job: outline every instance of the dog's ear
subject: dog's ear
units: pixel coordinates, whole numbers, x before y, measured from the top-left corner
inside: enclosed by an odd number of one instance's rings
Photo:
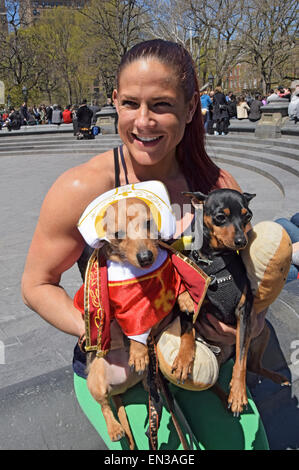
[[[182,194],[186,196],[191,198],[191,202],[194,207],[197,208],[202,204],[204,203],[208,196],[198,191],[196,192],[182,192]]]
[[[256,194],[244,192],[243,195],[245,198],[248,204],[256,195]]]

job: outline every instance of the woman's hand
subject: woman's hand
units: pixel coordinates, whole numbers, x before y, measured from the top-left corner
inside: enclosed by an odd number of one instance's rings
[[[210,314],[206,314],[207,321],[202,318],[197,320],[197,329],[202,336],[208,341],[219,343],[227,345],[234,345],[236,342],[236,328],[230,325],[228,325],[218,320],[217,318]]]
[[[227,345],[234,345],[236,342],[236,327],[231,326],[224,323],[219,320],[214,316],[208,313],[206,316],[207,321],[202,318],[197,320],[197,329],[202,336],[208,341],[219,343]],[[267,309],[257,314],[254,312],[252,312],[251,319],[251,337],[254,338],[258,336],[264,328],[265,320]]]

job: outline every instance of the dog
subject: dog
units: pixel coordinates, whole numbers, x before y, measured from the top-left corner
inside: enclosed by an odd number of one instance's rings
[[[264,369],[260,363],[269,338],[269,331],[266,325],[261,334],[251,342],[251,329],[254,312],[253,307],[253,295],[243,262],[237,251],[244,249],[248,243],[247,230],[252,217],[252,212],[248,204],[257,195],[248,193],[241,193],[235,190],[227,189],[212,190],[208,195],[197,192],[183,192],[186,196],[190,197],[193,205],[197,209],[203,204],[203,243],[200,250],[194,250],[191,254],[191,258],[213,279],[207,292],[205,300],[200,311],[200,315],[204,316],[208,313],[217,317],[220,321],[236,327],[236,341],[235,360],[230,387],[230,392],[227,399],[228,405],[234,416],[238,416],[248,404],[246,385],[247,355],[250,347],[250,362],[247,366],[249,370],[283,385],[289,385],[288,380],[281,375]],[[219,388],[213,391],[219,392]],[[223,399],[223,395],[219,397]]]
[[[134,311],[137,323],[141,323],[143,328],[140,334],[135,330],[132,335],[127,332],[127,323],[131,323],[126,312],[126,318],[123,322],[121,310],[127,299],[118,299],[120,287],[118,282],[116,295],[113,290],[113,280],[109,282],[109,274],[108,281],[111,296],[110,303],[118,324],[114,320],[111,324],[111,338],[119,342],[117,349],[111,348],[106,357],[95,357],[95,353],[88,353],[87,363],[88,367],[87,386],[94,399],[100,404],[111,441],[118,441],[129,433],[115,417],[110,406],[109,397],[123,393],[142,379],[149,364],[149,356],[146,340],[149,330],[157,332],[160,324],[166,320],[169,313],[157,314],[157,322],[152,321],[145,334],[143,330],[148,321],[147,317],[148,311],[144,312],[141,320],[142,311]],[[159,248],[157,237],[151,236],[154,223],[151,212],[147,204],[140,199],[132,197],[109,206],[104,217],[104,230],[107,234],[107,240],[102,248],[102,252],[106,259],[111,278],[116,267],[121,270],[132,269],[134,274],[141,273],[140,283],[144,279],[143,272],[151,277],[153,273],[152,269],[162,255],[162,261],[168,252]],[[194,335],[191,328],[182,327],[181,347],[172,369],[179,379],[184,378],[191,371],[195,353]],[[188,292],[184,290],[171,303],[177,302],[180,312],[192,315],[194,311],[194,303]],[[121,344],[122,330],[129,339],[129,351],[125,352]],[[172,261],[166,259],[162,264],[163,270],[165,266]],[[172,271],[169,271],[170,283],[174,279]],[[138,310],[138,304],[133,301],[133,308]],[[151,301],[148,305],[148,309],[156,301]],[[146,293],[142,292],[142,297],[146,298]]]

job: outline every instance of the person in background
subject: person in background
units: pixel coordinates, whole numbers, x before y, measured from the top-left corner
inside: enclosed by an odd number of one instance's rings
[[[286,283],[299,278],[299,213],[297,213],[292,216],[290,220],[286,218],[280,218],[275,221],[284,227],[290,237],[292,244],[293,249],[292,262],[288,275]]]
[[[208,130],[208,124],[210,116],[209,110],[212,105],[212,101],[206,89],[201,95],[200,100],[201,98],[201,105],[203,118],[205,131],[207,132]]]
[[[279,90],[277,89],[273,90],[272,88],[270,91],[270,94],[267,99],[267,104],[271,102],[276,101],[280,99],[279,92]]]
[[[258,121],[261,117],[262,113],[261,112],[261,108],[263,105],[262,100],[262,96],[260,95],[256,95],[250,106],[250,111],[249,109],[248,117],[251,122],[254,122]]]
[[[72,116],[73,130],[73,134],[75,137],[78,133],[78,126],[77,113],[78,107],[77,105],[73,105],[71,109]]]
[[[229,101],[227,103],[229,118],[230,119],[235,119],[237,118],[236,97],[233,93],[232,95],[231,93]]]
[[[213,108],[214,96],[214,92],[212,89],[209,93],[209,96],[211,100],[211,104],[210,104],[208,112],[209,116],[208,115],[207,129],[207,133],[210,135],[214,135],[214,131],[213,126],[214,128],[213,113]]]
[[[237,118],[240,120],[249,118],[248,117],[248,112],[250,109],[250,108],[246,101],[244,96],[242,95],[237,98],[236,108],[237,110]]]
[[[52,117],[53,111],[53,107],[49,105],[48,107],[47,105],[46,112],[46,119],[48,124],[52,124]]]
[[[46,109],[45,105],[41,105],[40,108],[40,122],[42,125],[46,123]]]
[[[60,106],[56,105],[53,105],[52,121],[52,125],[53,124],[60,126],[60,123],[61,125],[63,119],[62,112]]]
[[[21,128],[22,122],[22,118],[21,113],[13,108],[10,108],[10,112],[8,117],[6,121],[6,126],[8,130],[9,131],[14,130],[18,130]]]
[[[28,111],[27,104],[25,101],[20,108],[20,111],[22,122],[21,126],[22,125],[27,125],[28,117]]]
[[[78,129],[85,128],[86,128],[90,129],[93,116],[93,112],[87,105],[87,101],[88,100],[84,99],[78,109],[77,112]]]
[[[281,98],[288,99],[290,102],[291,97],[291,93],[292,95],[290,88],[286,88],[282,86],[279,86],[278,89],[278,96]]]
[[[213,102],[213,120],[216,124],[215,135],[228,135],[229,117],[227,103],[226,98],[220,86],[217,86],[214,91],[215,92]]]
[[[299,91],[298,89],[297,93],[293,94],[290,102],[288,108],[288,114],[290,119],[295,121],[294,122],[296,125],[299,120]]]
[[[62,114],[63,120],[63,121],[65,124],[69,124],[72,123],[72,118],[71,105],[68,105],[65,109]]]

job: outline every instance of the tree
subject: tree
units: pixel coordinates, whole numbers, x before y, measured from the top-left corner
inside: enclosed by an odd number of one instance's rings
[[[193,23],[194,33],[199,40],[201,44],[199,60],[203,61],[204,71],[204,80],[206,80],[208,69],[214,74],[216,85],[221,85],[225,77],[232,67],[236,65],[240,59],[241,48],[238,39],[238,35],[239,31],[238,26],[243,14],[243,0],[190,0],[189,4],[190,12],[190,21]]]
[[[35,87],[42,72],[40,64],[38,62],[36,52],[38,48],[38,44],[35,38],[31,36],[29,31],[20,27],[20,25],[25,23],[25,19],[19,14],[19,2],[13,0],[9,0],[7,3],[8,27],[8,34],[4,32],[0,33],[0,40],[1,44],[0,53],[0,73],[6,84],[7,91],[16,99],[20,101],[22,96],[21,91],[24,85],[29,92]]]
[[[281,68],[285,66],[289,59],[298,34],[298,0],[245,0],[243,21],[239,25],[239,33],[241,37],[241,41],[242,49],[246,57],[245,61],[254,67],[260,76],[261,86],[264,92],[268,92],[274,79],[278,75]]]
[[[30,28],[32,34],[39,42],[38,52],[39,62],[43,71],[40,76],[38,86],[40,90],[47,93],[50,103],[54,97],[59,101],[71,103],[81,101],[84,95],[88,92],[91,78],[91,70],[88,63],[88,58],[86,42],[82,34],[82,19],[78,12],[74,10],[67,9],[63,7],[57,7],[45,13],[41,19]]]
[[[98,66],[98,71],[106,90],[107,95],[110,96],[115,84],[115,74],[119,63],[122,57],[130,47],[140,40],[142,23],[141,19],[146,13],[147,9],[144,3],[139,0],[103,0],[99,2],[96,0],[91,0],[87,7],[80,11],[81,15],[87,19],[84,32],[88,39],[93,50],[90,62]]]
[[[242,14],[242,1],[232,0],[155,0],[151,14],[153,20],[149,30],[152,35],[179,42],[183,44],[190,51],[198,71],[199,77],[204,84],[207,80],[209,72],[213,72],[216,84],[220,84],[230,68],[236,64],[240,56],[240,47],[236,39],[238,32],[238,22]]]

